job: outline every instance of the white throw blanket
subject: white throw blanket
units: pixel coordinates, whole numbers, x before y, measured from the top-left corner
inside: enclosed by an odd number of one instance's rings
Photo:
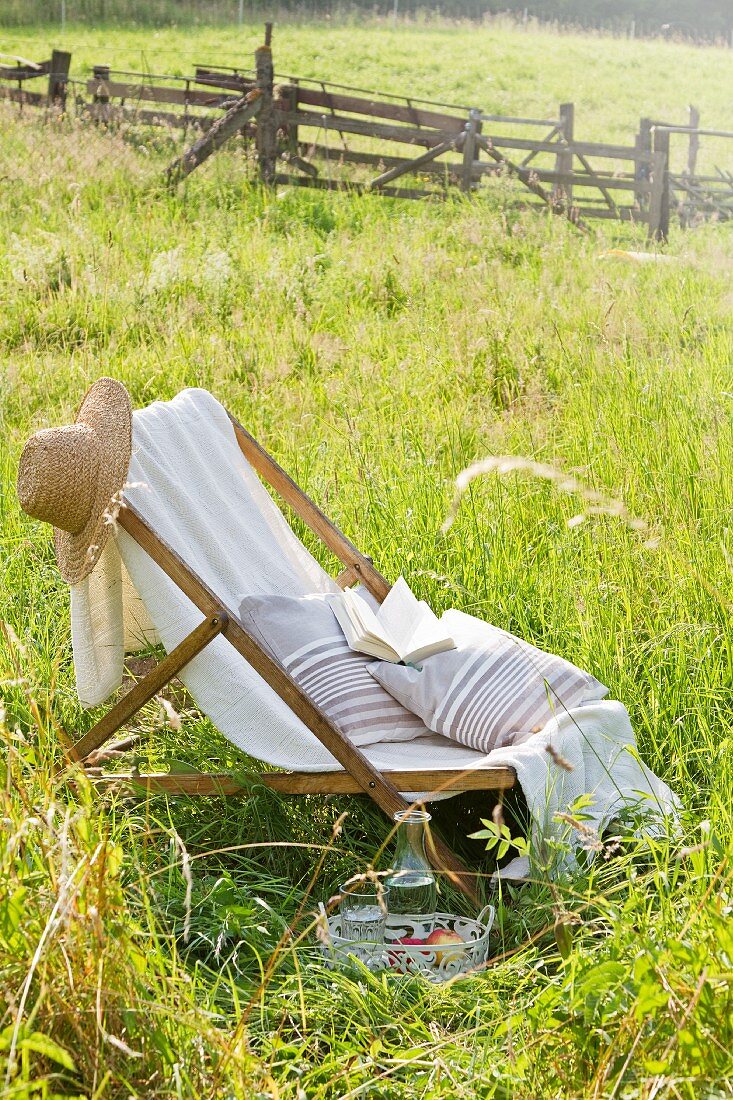
[[[170,402],[157,402],[133,414],[133,453],[125,496],[155,530],[220,597],[226,610],[236,609],[245,595],[278,593],[296,596],[337,590],[335,584],[296,537],[240,450],[226,411],[206,390],[185,390]],[[378,743],[363,750],[378,769],[475,769],[507,764],[516,768],[537,830],[544,836],[568,831],[553,815],[582,793],[596,793],[598,822],[607,820],[622,802],[639,790],[651,793],[665,814],[675,807],[671,792],[623,748],[635,742],[625,709],[619,703],[601,702],[572,711],[523,744],[483,754],[436,735],[404,744]],[[78,694],[84,706],[100,705],[121,683],[125,653],[158,639],[169,652],[202,620],[203,615],[126,532],[118,528],[91,575],[71,590],[72,639]],[[224,638],[219,636],[179,674],[200,708],[229,740],[255,758],[280,767],[316,772],[340,768],[331,754]],[[568,773],[544,749],[550,739],[556,751],[573,765]]]
[[[494,763],[515,768],[531,814],[534,863],[554,864],[555,870],[573,869],[577,850],[586,849],[592,857],[599,837],[623,809],[639,810],[648,818],[647,831],[658,833],[664,829],[664,820],[677,821],[679,802],[669,787],[641,762],[637,753],[635,736],[626,709],[620,702],[604,700],[590,703],[555,717],[541,731],[522,743],[495,750],[490,754]],[[530,871],[528,860],[518,857],[501,872],[503,878],[524,878]],[[586,794],[592,801],[573,813],[572,806]],[[560,845],[554,856],[549,842]]]

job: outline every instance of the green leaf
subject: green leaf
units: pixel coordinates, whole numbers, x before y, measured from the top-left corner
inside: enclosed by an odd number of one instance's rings
[[[175,775],[194,774],[205,774],[199,769],[189,763],[170,757],[166,757],[160,762],[167,767],[169,774]]]
[[[563,919],[557,919],[554,925],[554,935],[560,954],[563,959],[568,959],[572,951],[573,939],[572,929]]]
[[[60,1065],[71,1072],[76,1072],[76,1066],[71,1056],[67,1050],[48,1036],[40,1032],[34,1032],[20,1040],[18,1045],[19,1049],[30,1050]]]

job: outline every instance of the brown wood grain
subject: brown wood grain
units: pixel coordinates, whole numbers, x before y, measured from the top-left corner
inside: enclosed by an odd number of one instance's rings
[[[0,87],[0,99],[5,99],[22,104],[27,104],[35,106],[46,106],[48,103],[48,98],[45,93],[31,92],[16,88]]]
[[[341,163],[368,166],[375,166],[384,169],[400,165],[412,163],[413,158],[397,156],[352,149],[345,150],[331,147],[322,144],[300,141],[299,148],[303,156],[317,156],[325,158],[335,165]],[[459,175],[462,167],[461,162],[454,162],[430,163],[421,168],[420,175],[434,175],[443,179],[447,175]]]
[[[356,194],[368,193],[371,189],[367,184],[335,179],[311,178],[305,179],[282,173],[275,176],[275,182],[293,186],[308,187],[322,190],[335,191],[346,191]],[[437,199],[445,198],[445,191],[436,189],[428,190],[403,187],[396,187],[384,186],[379,189],[380,194],[387,197],[418,199],[428,198]]]
[[[18,81],[23,81],[43,75],[47,75],[51,70],[51,61],[48,60],[43,62],[31,65],[31,63],[21,64],[17,66],[0,66],[0,79]]]
[[[375,568],[369,558],[363,555],[259,443],[233,416],[229,414],[240,449],[252,466],[257,471],[347,568],[351,568],[368,590],[381,602],[390,590],[390,584]]]
[[[425,165],[444,154],[461,148],[465,140],[465,134],[459,134],[457,137],[438,145],[415,158],[389,168],[370,182],[371,189],[378,189],[387,183],[402,175],[418,171]]]
[[[176,128],[207,131],[222,116],[184,114],[161,110],[147,109],[130,106],[115,105],[103,102],[91,102],[82,108],[84,114],[97,122],[127,122],[153,126],[164,126]]]
[[[149,84],[120,82],[93,78],[87,81],[86,90],[89,95],[111,98],[122,98],[135,101],[158,102],[164,104],[172,104],[211,107],[220,107],[231,104],[235,97],[231,94],[211,92],[196,89],[174,88]]]
[[[238,133],[242,132],[249,122],[258,114],[261,104],[260,99],[249,100],[242,98],[223,115],[219,118],[180,156],[169,165],[167,171],[168,182],[172,185],[179,182],[190,174],[219,148]]]
[[[220,634],[227,624],[227,616],[220,607],[214,606],[206,612],[208,617],[127,693],[74,745],[70,752],[71,759],[84,760],[88,754],[100,746],[151,699],[195,656],[214,638]]]
[[[369,119],[354,118],[343,115],[334,116],[324,115],[299,110],[295,112],[283,113],[280,124],[295,124],[319,129],[334,130],[341,133],[349,133],[430,148],[451,139],[458,131],[454,129],[420,129],[413,126],[392,125],[375,122]]]
[[[191,795],[240,795],[251,792],[253,786],[263,785],[279,793],[289,795],[364,794],[355,778],[345,771],[320,773],[292,772],[266,772],[255,775],[243,781],[228,773],[175,773],[162,772],[143,774],[110,772],[97,777],[107,783],[124,782],[144,788],[152,793]],[[503,790],[512,788],[516,782],[516,775],[512,768],[497,767],[465,772],[447,769],[385,771],[381,775],[400,791],[443,792],[457,792],[477,790]]]
[[[364,115],[407,123],[416,126],[449,131],[455,133],[463,133],[467,115],[458,113],[454,114],[436,112],[408,104],[398,104],[307,87],[298,85],[298,104],[326,107],[330,110]]]

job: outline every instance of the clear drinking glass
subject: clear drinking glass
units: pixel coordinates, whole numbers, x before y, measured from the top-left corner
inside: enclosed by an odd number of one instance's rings
[[[421,810],[411,810],[394,813],[394,820],[397,824],[395,857],[392,871],[385,881],[390,891],[389,913],[434,916],[437,905],[437,890],[435,878],[425,850],[425,829],[431,818],[431,814]]]
[[[341,937],[347,941],[380,944],[384,943],[385,929],[388,907],[389,889],[381,884],[367,883],[345,884],[340,887],[342,898],[340,904],[341,926]]]

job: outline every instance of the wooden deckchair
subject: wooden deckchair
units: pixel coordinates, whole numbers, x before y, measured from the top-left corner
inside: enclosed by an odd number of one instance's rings
[[[155,532],[133,506],[124,502],[116,519],[205,616],[204,620],[67,751],[72,761],[82,764],[166,685],[217,636],[222,634],[285,702],[339,762],[345,771],[313,773],[284,771],[260,773],[257,781],[282,794],[368,794],[389,817],[410,805],[399,791],[461,792],[471,790],[504,790],[515,786],[516,776],[512,768],[500,767],[463,771],[446,769],[380,772],[264,649],[189,565]],[[360,581],[381,603],[391,587],[386,580],[246,430],[229,413],[239,447],[251,465],[338,558],[345,567],[336,580],[341,587]],[[95,781],[131,783],[152,793],[196,795],[235,795],[245,793],[249,788],[226,773],[124,773],[95,774]],[[429,841],[430,856],[436,870],[446,874],[468,897],[477,898],[474,879],[451,849],[433,834]]]

